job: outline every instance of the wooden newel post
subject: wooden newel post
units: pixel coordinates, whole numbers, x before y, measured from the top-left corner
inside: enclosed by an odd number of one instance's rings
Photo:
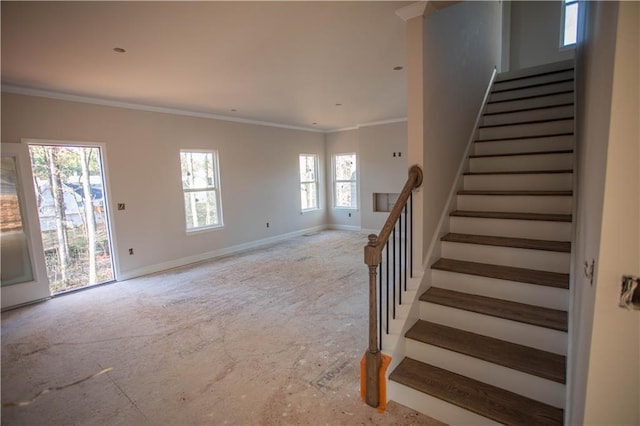
[[[379,373],[381,362],[381,354],[378,348],[377,333],[378,326],[377,321],[377,311],[376,288],[377,268],[381,261],[381,251],[377,245],[378,239],[376,235],[372,234],[367,237],[369,241],[364,251],[365,263],[369,268],[369,339],[368,350],[365,357],[366,369],[366,403],[373,407],[378,407],[380,403],[379,398],[379,391],[380,387],[379,378]]]

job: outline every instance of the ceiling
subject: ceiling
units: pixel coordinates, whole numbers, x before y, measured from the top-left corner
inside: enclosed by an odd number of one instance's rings
[[[174,109],[318,130],[329,130],[406,117],[406,73],[393,67],[406,65],[406,24],[394,12],[412,2],[365,1],[339,2],[16,2],[1,1],[1,73],[3,89],[15,91],[26,88],[119,102]],[[126,49],[125,53],[114,52],[115,47]]]

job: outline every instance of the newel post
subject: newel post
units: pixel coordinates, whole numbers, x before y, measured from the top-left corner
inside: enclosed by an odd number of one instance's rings
[[[377,245],[378,239],[376,235],[372,234],[367,237],[369,241],[364,251],[365,263],[368,265],[369,271],[369,343],[365,358],[366,368],[366,403],[373,407],[378,407],[380,403],[379,398],[379,391],[380,387],[379,378],[379,373],[381,362],[381,354],[378,348],[377,333],[378,326],[377,321],[376,279],[377,275],[377,268],[381,261],[381,251]]]

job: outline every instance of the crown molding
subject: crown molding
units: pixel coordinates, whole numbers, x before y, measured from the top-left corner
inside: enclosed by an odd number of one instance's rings
[[[61,100],[93,104],[97,105],[169,114],[211,119],[256,125],[319,133],[326,133],[326,131],[321,129],[289,125],[278,123],[255,120],[194,111],[125,102],[111,100],[93,97],[76,95],[60,92],[56,92],[19,86],[2,84],[1,89],[2,92]]]
[[[406,6],[399,9],[394,13],[398,16],[405,21],[405,22],[413,18],[420,16],[424,16],[425,11],[427,7],[428,1],[420,1]]]
[[[398,123],[403,122],[407,122],[408,120],[405,116],[404,118],[400,118],[370,122],[365,123],[356,125],[357,126],[336,129],[326,130],[325,133],[335,133],[344,131],[359,130],[360,128],[367,127],[382,125]]]

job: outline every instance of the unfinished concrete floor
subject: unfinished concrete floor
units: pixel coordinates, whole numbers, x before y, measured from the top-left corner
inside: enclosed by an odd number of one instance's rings
[[[392,402],[383,415],[365,405],[359,397],[359,361],[366,347],[367,271],[362,259],[366,235],[360,233],[328,231],[293,239],[245,253],[72,294],[2,314],[2,403],[28,400],[43,389],[65,385],[112,366],[111,372],[65,389],[45,394],[26,407],[3,407],[1,417],[3,425],[111,425],[300,424],[308,425],[341,424],[439,424],[433,420]]]

